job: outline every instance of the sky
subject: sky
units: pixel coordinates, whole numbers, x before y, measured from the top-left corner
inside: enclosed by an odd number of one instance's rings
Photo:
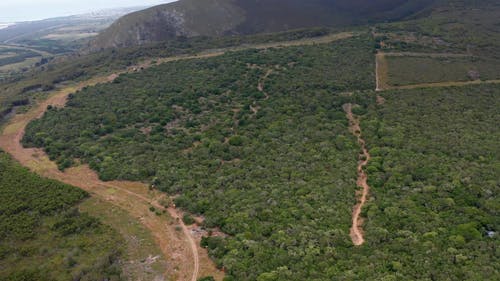
[[[39,20],[49,18],[79,14],[111,8],[127,7],[153,5],[171,2],[175,0],[0,0],[0,23],[7,23],[23,21]]]

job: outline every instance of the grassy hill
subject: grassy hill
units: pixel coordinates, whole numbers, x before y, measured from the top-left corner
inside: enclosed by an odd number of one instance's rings
[[[145,44],[172,39],[179,36],[216,36],[236,34],[250,34],[283,31],[287,30],[322,26],[339,27],[370,22],[400,19],[414,14],[429,6],[434,0],[415,1],[399,0],[379,0],[375,1],[359,0],[352,1],[340,0],[268,0],[264,1],[250,0],[182,0],[172,3],[158,6],[130,14],[120,19],[109,28],[100,34],[90,45],[91,50],[98,50],[103,48],[122,47]]]

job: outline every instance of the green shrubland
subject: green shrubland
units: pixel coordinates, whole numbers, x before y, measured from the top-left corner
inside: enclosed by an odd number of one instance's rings
[[[498,166],[499,88],[494,85],[458,88],[426,89],[382,93],[386,103],[377,106],[374,91],[373,41],[361,36],[329,44],[262,50],[250,50],[230,53],[216,58],[182,61],[164,64],[135,74],[123,75],[113,83],[87,88],[71,96],[65,109],[50,109],[44,117],[30,124],[23,141],[26,145],[43,147],[54,161],[61,163],[77,158],[89,164],[104,180],[121,179],[145,181],[176,197],[175,203],[186,211],[205,216],[205,227],[218,227],[229,236],[201,239],[218,266],[226,268],[227,280],[493,280],[499,277],[498,258]],[[355,203],[357,157],[360,147],[348,130],[348,123],[341,106],[348,102],[360,105],[355,112],[362,120],[362,132],[372,157],[366,169],[372,189],[369,201],[363,210],[366,244],[354,248],[349,237],[352,207]],[[260,81],[264,87],[262,93],[257,87]]]
[[[121,280],[121,271],[118,259],[120,255],[121,243],[115,232],[100,223],[97,219],[86,214],[78,212],[75,206],[89,195],[76,188],[55,181],[42,178],[19,166],[4,153],[0,153],[0,280],[31,280],[35,281],[48,280]]]

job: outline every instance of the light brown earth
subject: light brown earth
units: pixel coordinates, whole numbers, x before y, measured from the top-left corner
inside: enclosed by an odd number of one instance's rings
[[[359,160],[357,170],[358,175],[357,184],[358,187],[362,188],[361,192],[357,191],[358,203],[353,207],[352,218],[352,226],[350,230],[350,236],[354,245],[358,246],[364,244],[364,236],[362,227],[363,221],[361,214],[362,209],[368,198],[370,187],[367,182],[368,178],[364,168],[368,163],[370,159],[370,155],[366,147],[365,141],[362,137],[361,132],[360,122],[358,118],[354,116],[352,110],[353,104],[345,104],[344,109],[349,122],[349,130],[357,139],[363,152],[359,156]]]
[[[376,55],[375,60],[376,58],[376,67],[375,71],[376,77],[376,91],[380,91],[385,90],[389,88],[388,79],[388,64],[385,58],[385,54],[384,53],[379,51]]]

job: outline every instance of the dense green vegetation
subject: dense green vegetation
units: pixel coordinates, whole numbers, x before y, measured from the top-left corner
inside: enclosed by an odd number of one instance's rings
[[[419,57],[403,56],[386,56],[389,70],[389,84],[395,86],[437,82],[460,81],[467,81],[480,79],[484,80],[500,79],[500,60],[479,58],[477,57],[427,57],[423,56]]]
[[[120,270],[118,259],[121,246],[120,240],[112,230],[101,224],[98,220],[83,213],[78,212],[74,206],[88,195],[83,191],[54,181],[41,178],[21,167],[13,161],[4,153],[0,152],[0,280],[18,281],[65,280],[120,280]]]
[[[63,168],[71,164],[72,159],[79,158],[98,171],[102,179],[148,180],[170,194],[182,194],[175,200],[178,205],[194,213],[205,215],[207,227],[217,226],[231,236],[225,240],[209,239],[204,242],[219,265],[228,269],[228,280],[253,280],[275,274],[276,270],[295,280],[335,277],[347,265],[336,261],[352,246],[348,235],[352,205],[355,201],[356,153],[358,147],[347,129],[347,121],[341,107],[349,98],[343,91],[374,88],[373,41],[362,37],[322,45],[236,52],[215,58],[168,63],[135,74],[123,75],[113,83],[89,88],[71,96],[65,109],[50,109],[43,118],[30,124],[24,139],[25,144],[43,146],[52,158]],[[259,81],[263,82],[264,92],[258,90]]]
[[[372,187],[372,199],[365,209],[367,246],[375,250],[373,256],[384,261],[394,278],[388,280],[496,280],[500,279],[499,230],[500,222],[498,202],[500,165],[500,147],[497,142],[500,137],[500,87],[492,85],[456,88],[443,88],[388,92],[383,94],[386,100],[383,106],[370,106],[367,113],[362,118],[365,138],[373,157],[368,166],[369,182]]]
[[[30,124],[24,139],[24,144],[43,147],[62,169],[70,166],[74,158],[87,162],[106,180],[123,179],[148,181],[169,194],[179,194],[175,203],[193,213],[205,215],[207,227],[219,227],[228,234],[227,238],[204,238],[202,242],[216,262],[227,270],[229,280],[494,280],[499,278],[498,235],[498,159],[499,88],[493,85],[487,86],[384,92],[385,105],[377,105],[372,91],[359,91],[373,88],[373,42],[362,37],[329,44],[279,49],[241,51],[215,58],[167,63],[136,74],[123,75],[114,83],[88,88],[71,96],[65,109],[50,109],[43,118]],[[341,107],[347,101],[363,106],[355,112],[361,114],[363,133],[373,158],[367,168],[372,189],[370,202],[364,207],[366,245],[354,248],[348,236],[355,191],[357,144],[347,129],[347,122]],[[263,84],[263,92],[257,89],[260,80]]]
[[[46,98],[50,90],[55,88],[58,84],[69,81],[78,81],[92,77],[122,70],[145,59],[150,58],[166,57],[184,54],[192,54],[207,50],[243,46],[250,44],[268,43],[310,38],[327,35],[336,31],[322,28],[315,28],[271,34],[264,34],[244,36],[218,37],[214,38],[206,37],[183,38],[145,46],[126,49],[104,51],[85,55],[75,54],[53,59],[44,59],[35,67],[24,73],[11,74],[3,81],[0,90],[0,120],[15,108],[18,101],[28,100],[28,106],[37,100]],[[42,89],[34,91],[26,91],[26,89]],[[18,110],[25,110],[26,106]]]
[[[500,59],[500,31],[499,27],[500,21],[498,15],[500,11],[500,6],[497,0],[441,0],[435,8],[428,10],[425,16],[415,19],[384,24],[376,26],[380,36],[386,44],[385,48],[389,50],[411,51],[450,52],[462,52],[485,58]]]

